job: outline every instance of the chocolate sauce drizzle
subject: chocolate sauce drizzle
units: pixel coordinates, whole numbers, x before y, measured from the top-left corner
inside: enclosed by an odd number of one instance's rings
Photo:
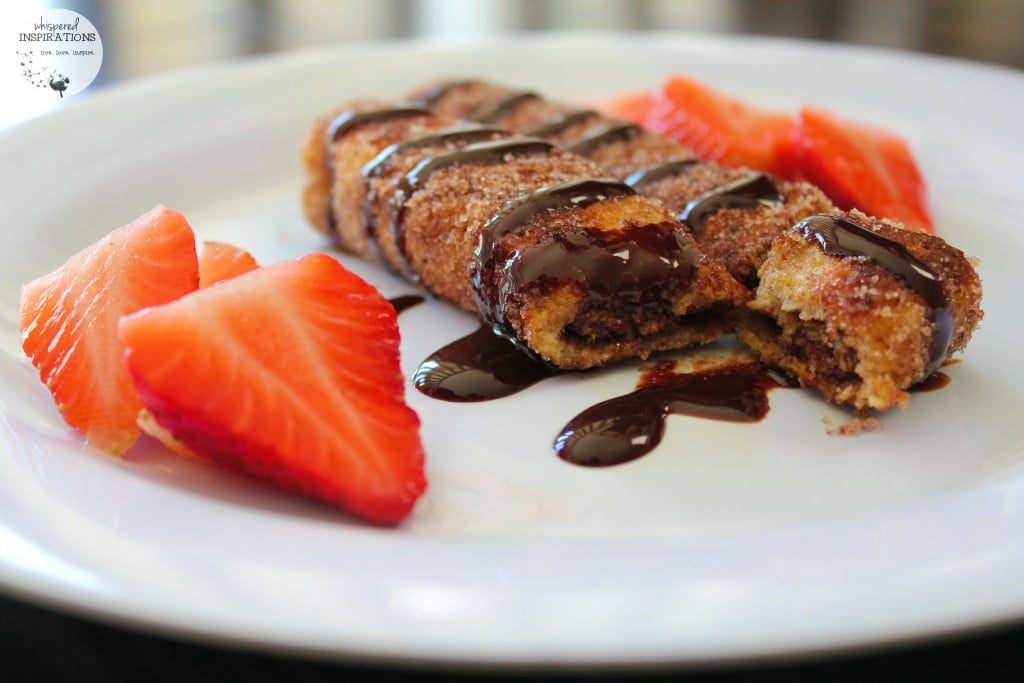
[[[573,464],[596,467],[616,465],[634,460],[652,451],[662,440],[668,415],[675,414],[735,422],[755,422],[761,420],[769,411],[768,391],[785,385],[757,361],[744,361],[693,373],[676,373],[670,363],[661,363],[645,372],[634,391],[596,404],[580,413],[567,424],[554,441],[555,452],[562,459]]]
[[[600,147],[617,142],[629,140],[638,135],[643,130],[640,126],[627,122],[614,122],[599,126],[595,129],[587,132],[584,136],[566,145],[567,150],[581,156],[588,156]]]
[[[684,158],[645,166],[635,171],[626,177],[623,182],[637,190],[649,184],[666,178],[678,176],[691,170],[702,162],[696,158]]]
[[[705,370],[685,373],[676,371],[674,360],[662,361],[653,366],[644,368],[634,390],[586,409],[567,423],[553,443],[557,456],[570,463],[585,466],[610,466],[634,460],[652,451],[662,441],[667,417],[672,414],[734,422],[757,422],[769,412],[768,392],[773,389],[793,386],[756,361],[740,359]],[[439,349],[423,361],[413,375],[413,384],[421,393],[436,399],[452,402],[478,402],[507,397],[542,381],[568,372],[552,366],[486,325],[482,325],[473,332]]]
[[[555,136],[598,115],[596,111],[592,109],[582,109],[580,110],[572,111],[557,117],[528,131],[527,134],[533,136],[546,138]]]
[[[483,141],[498,135],[509,135],[508,131],[499,128],[474,125],[445,129],[438,132],[412,138],[392,145],[384,149],[361,169],[361,174],[364,178],[379,175],[387,165],[395,156],[414,149],[420,149],[437,145],[460,142],[471,143]]]
[[[584,282],[588,297],[642,295],[646,289],[691,276],[696,257],[692,243],[667,223],[661,230],[647,226],[608,233],[583,229],[557,232],[535,246],[511,254],[503,264],[494,264],[495,246],[501,238],[527,228],[539,214],[585,206],[614,196],[629,196],[645,185],[691,171],[701,161],[690,157],[638,168],[621,183],[610,179],[589,179],[543,188],[511,200],[480,230],[471,282],[484,325],[433,353],[421,363],[413,376],[413,385],[428,397],[453,402],[479,402],[510,396],[542,380],[568,372],[551,366],[516,341],[503,316],[511,296],[526,286],[575,281]],[[634,391],[593,405],[570,420],[552,443],[559,458],[578,466],[603,467],[632,461],[652,451],[662,440],[669,414],[746,423],[760,421],[769,411],[768,391],[789,385],[758,361],[742,360],[697,372],[679,373],[671,360],[644,369]],[[935,370],[945,361],[953,329],[952,313],[935,273],[901,246],[854,222],[828,216],[814,216],[796,225],[806,238],[815,240],[827,254],[843,257],[867,257],[901,278],[926,301],[935,325],[926,379],[918,391],[943,386],[949,378]],[[591,109],[570,111],[530,130],[526,141],[520,138],[476,144],[473,135],[496,134],[495,128],[475,128],[429,136],[391,147],[363,169],[364,179],[373,176],[393,155],[411,148],[453,141],[471,143],[462,149],[425,159],[403,178],[392,200],[391,230],[399,254],[406,259],[402,219],[405,203],[435,170],[457,163],[498,163],[508,154],[542,153],[534,138],[555,136],[599,114]],[[786,201],[771,176],[754,172],[690,200],[678,217],[696,231],[718,210],[778,205]],[[569,151],[586,157],[603,145],[634,138],[642,129],[633,123],[613,122],[597,126],[566,146]],[[480,122],[496,122],[538,95],[521,90],[480,106],[466,118]],[[434,105],[453,90],[477,81],[447,82],[417,99],[424,106]],[[483,282],[484,273],[496,274],[493,280]],[[406,262],[406,276],[415,279]]]
[[[552,143],[540,139],[525,137],[516,137],[472,144],[459,149],[423,159],[400,180],[391,199],[390,229],[397,254],[400,260],[403,275],[411,281],[418,281],[419,277],[410,266],[406,249],[404,217],[407,202],[434,172],[457,164],[500,164],[512,156],[518,157],[549,154],[556,148]]]
[[[722,209],[733,208],[755,208],[759,206],[772,206],[784,202],[784,198],[780,193],[774,181],[769,175],[762,173],[754,173],[742,177],[734,181],[715,188],[697,197],[688,203],[680,213],[680,219],[688,224],[695,231],[699,231],[709,216]]]
[[[516,91],[481,105],[467,115],[466,119],[482,123],[494,123],[512,112],[521,104],[527,101],[540,99],[538,94],[528,91]]]
[[[934,326],[925,373],[926,378],[946,360],[954,326],[952,310],[942,287],[939,274],[914,256],[905,246],[847,218],[825,215],[816,215],[802,220],[794,228],[802,233],[805,238],[814,240],[827,255],[842,257],[865,257],[899,278],[922,298],[929,310],[928,314]]]
[[[425,301],[424,297],[419,295],[403,295],[388,299],[388,301],[396,311],[396,315]]]
[[[432,108],[450,93],[463,87],[479,84],[479,81],[471,79],[442,82],[431,88],[413,100],[414,103],[428,108]]]
[[[325,139],[329,195],[333,197],[334,175],[334,166],[331,145],[353,129],[364,124],[418,116],[428,116],[432,114],[428,108],[417,106],[397,106],[380,108],[363,111],[350,110],[342,113],[333,120],[327,129]],[[337,235],[337,221],[334,210],[333,202],[329,199],[327,205],[327,212],[326,219],[328,232]]]
[[[370,180],[374,177],[381,175],[393,159],[402,154],[411,150],[452,143],[472,143],[487,140],[497,136],[507,136],[511,134],[503,129],[474,125],[457,127],[409,139],[392,145],[384,149],[373,159],[363,166],[360,173],[364,188],[363,215],[363,227],[366,241],[376,260],[381,260],[379,241],[376,228],[377,221],[374,215],[374,205],[377,199],[377,195]]]
[[[476,300],[482,317],[492,324],[504,327],[504,317],[500,314],[505,293],[512,288],[513,283],[506,279],[504,286],[495,291],[487,292],[481,274],[492,271],[493,247],[501,237],[521,230],[531,223],[536,216],[544,212],[563,210],[582,207],[616,196],[635,195],[634,189],[612,179],[583,179],[545,187],[512,199],[481,229],[474,255],[472,283]],[[586,254],[577,253],[577,258],[588,256],[594,250],[583,247]],[[510,269],[506,263],[506,272]]]
[[[379,122],[415,116],[427,116],[433,113],[425,107],[415,106],[397,106],[361,111],[352,110],[344,112],[334,119],[327,130],[327,140],[331,142],[336,141],[354,128],[368,123]]]

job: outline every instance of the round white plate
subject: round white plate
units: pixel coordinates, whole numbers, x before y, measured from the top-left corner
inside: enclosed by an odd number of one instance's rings
[[[1020,359],[1024,136],[1024,78],[1014,71],[905,54],[782,41],[665,35],[553,35],[490,40],[485,44],[390,43],[303,53],[204,69],[115,88],[0,136],[0,468],[0,586],[15,594],[153,630],[330,657],[367,657],[409,662],[568,666],[691,663],[819,653],[937,635],[1024,617],[1024,366]],[[430,400],[410,387],[407,398],[422,418],[430,487],[409,521],[397,529],[380,529],[174,455],[145,440],[120,461],[91,451],[65,426],[18,344],[17,311],[20,284],[58,266],[71,254],[160,202],[185,212],[201,239],[225,239],[249,249],[265,264],[329,247],[300,218],[297,149],[313,117],[344,99],[367,95],[396,97],[431,78],[483,76],[569,100],[655,86],[676,71],[687,73],[757,104],[791,110],[808,102],[890,129],[908,138],[926,174],[941,235],[980,260],[987,318],[960,362],[945,369],[953,382],[939,392],[915,394],[911,409],[884,416],[885,430],[847,438],[827,435],[822,419],[848,420],[808,391],[773,391],[768,418],[747,426],[672,416],[665,441],[653,454],[619,468],[589,469],[563,463],[550,444],[563,424],[585,406],[633,388],[637,367],[551,379],[508,399],[473,405]],[[403,368],[408,375],[428,353],[476,327],[476,321],[436,300],[401,313]],[[340,257],[390,297],[418,291],[373,266]]]

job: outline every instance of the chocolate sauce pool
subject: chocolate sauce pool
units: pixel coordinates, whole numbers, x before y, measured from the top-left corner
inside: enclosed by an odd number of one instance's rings
[[[555,452],[562,459],[576,465],[601,467],[620,464],[634,460],[652,451],[662,441],[667,415],[674,414],[735,422],[755,422],[761,420],[769,411],[768,390],[784,386],[757,361],[742,361],[727,364],[703,371],[684,373],[675,372],[672,362],[661,363],[645,369],[634,391],[599,403],[583,411],[566,425],[554,441]]]
[[[413,384],[419,391],[433,398],[453,402],[476,402],[496,399],[516,393],[542,380],[564,372],[540,360],[507,338],[494,332],[490,326],[481,325],[477,330],[439,349],[422,362],[413,376]]]
[[[554,442],[555,454],[569,463],[584,466],[607,466],[628,462],[649,453],[661,442],[668,415],[675,414],[736,422],[757,422],[769,412],[768,391],[786,385],[760,363],[750,360],[738,360],[695,372],[678,372],[673,361],[665,361],[643,369],[635,391],[597,404],[579,414],[564,427]],[[421,363],[413,376],[413,385],[428,397],[452,402],[480,402],[509,396],[543,380],[567,372],[551,366],[484,324],[477,330],[436,351]]]

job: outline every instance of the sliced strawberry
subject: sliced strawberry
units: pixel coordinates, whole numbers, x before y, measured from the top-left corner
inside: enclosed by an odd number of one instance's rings
[[[150,308],[123,319],[119,329],[129,371],[152,418],[185,448],[227,467],[293,491],[323,500],[377,523],[396,523],[407,516],[426,485],[418,417],[404,401],[404,380],[399,365],[399,336],[396,310],[370,285],[326,254],[311,254],[297,260],[266,266],[160,307]]]
[[[716,91],[693,79],[678,74],[666,80],[654,98],[644,122],[646,127],[691,148],[700,158],[729,167],[745,167],[781,175],[777,162],[778,150],[789,143],[794,120],[788,115],[757,108],[738,99]]]
[[[203,242],[202,248],[198,253],[199,287],[203,288],[237,276],[259,267],[254,257],[247,251],[230,243],[208,240]],[[204,460],[208,460],[193,451],[158,424],[148,410],[142,409],[139,414],[137,421],[142,431],[161,442],[170,449],[183,455]]]
[[[844,120],[828,112],[812,107],[803,107],[799,113],[797,124],[793,132],[791,156],[807,181],[817,185],[841,208],[847,210],[856,208],[868,214],[901,222],[910,229],[933,233],[934,225],[927,205],[926,188],[923,177],[906,142],[892,133],[859,123]]]
[[[638,91],[615,95],[595,103],[596,109],[609,116],[620,118],[635,123],[642,124],[646,119],[654,103],[654,94],[646,91]]]
[[[144,408],[138,414],[137,421],[141,431],[159,441],[171,450],[181,455],[208,462],[209,459],[192,450],[185,444],[174,437],[172,433],[163,427],[157,422],[149,411]]]
[[[135,420],[141,405],[123,362],[123,353],[117,339],[117,324],[121,316],[149,306],[166,303],[198,288],[198,266],[193,232],[181,213],[159,206],[71,257],[62,267],[25,285],[21,292],[19,325],[22,336],[22,346],[54,398],[65,421],[83,435],[92,447],[119,456],[133,444],[140,432]]]
[[[214,241],[205,241],[199,254],[199,269],[200,287],[206,287],[223,280],[230,279],[249,271],[257,268],[258,264],[254,257],[247,251],[229,243]]]

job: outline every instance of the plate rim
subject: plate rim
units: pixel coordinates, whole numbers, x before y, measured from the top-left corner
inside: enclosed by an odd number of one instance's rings
[[[82,100],[80,108],[53,111],[38,118],[45,123],[28,121],[0,132],[0,145],[7,139],[68,116],[67,111],[86,112],[73,115],[87,116],[90,109],[108,107],[122,99],[137,98],[149,91],[182,86],[195,79],[222,77],[237,69],[291,68],[306,61],[345,60],[368,50],[387,50],[397,45],[412,52],[441,48],[458,51],[503,43],[557,44],[561,41],[599,43],[610,38],[630,42],[647,38],[643,33],[602,33],[582,33],[503,36],[497,39],[457,41],[416,40],[374,41],[352,45],[312,48],[191,68],[113,86]],[[299,643],[268,642],[253,633],[238,639],[216,632],[200,633],[189,625],[161,623],[154,613],[149,619],[104,608],[86,601],[78,602],[70,595],[57,595],[22,584],[20,591],[0,564],[0,584],[17,595],[22,594],[38,602],[114,623],[134,622],[150,631],[164,632],[179,637],[217,639],[229,644],[267,647],[310,656],[400,660],[419,665],[460,663],[491,666],[537,664],[546,667],[588,668],[594,666],[619,665],[629,667],[654,663],[678,665],[735,662],[749,659],[734,654],[705,660],[694,657],[632,660],[621,655],[593,661],[593,657],[537,662],[515,657],[505,660],[487,652],[487,660],[453,657],[453,653],[444,653],[435,658],[424,654],[403,660],[401,652],[386,649],[370,654],[364,647],[354,651],[341,651],[334,647],[305,647]],[[667,39],[699,42],[771,45],[776,47],[833,50],[855,54],[876,54],[939,66],[950,64],[959,68],[978,69],[1019,79],[1021,74],[1010,68],[933,55],[925,55],[886,48],[846,45],[761,36],[714,36],[657,31],[654,35]],[[902,642],[919,642],[955,633],[966,633],[1021,619],[1022,610],[995,620],[983,620],[926,633],[906,634]],[[847,652],[874,648],[896,642],[888,636],[877,642],[863,641],[838,645],[824,650]],[[799,648],[777,654],[781,657],[820,654],[824,651],[818,646],[805,651]],[[772,652],[762,652],[751,655],[755,660],[772,659]]]

